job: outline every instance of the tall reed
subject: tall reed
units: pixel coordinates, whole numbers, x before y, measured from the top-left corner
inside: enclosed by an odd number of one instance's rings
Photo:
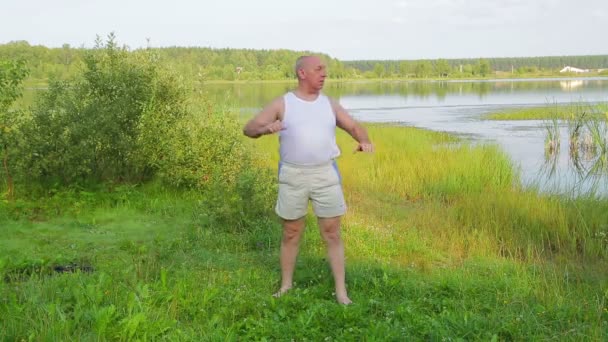
[[[420,239],[436,249],[457,255],[500,255],[517,258],[544,258],[555,255],[592,257],[607,254],[599,241],[590,237],[604,229],[597,219],[608,219],[606,214],[595,216],[583,206],[566,198],[554,197],[523,189],[520,182],[519,174],[503,151],[492,145],[473,144],[443,133],[432,132],[406,127],[368,125],[369,133],[377,151],[372,154],[352,153],[356,143],[345,134],[339,134],[337,139],[343,153],[338,161],[351,214],[346,218],[386,237],[386,243],[396,244],[405,250],[412,248],[407,239]],[[273,154],[275,164],[277,140],[273,138],[264,138],[255,142],[261,149]],[[388,231],[382,230],[383,226],[392,228]],[[591,204],[592,209],[599,204]]]

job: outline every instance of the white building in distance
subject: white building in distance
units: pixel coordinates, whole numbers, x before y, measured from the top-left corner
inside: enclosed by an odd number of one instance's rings
[[[560,73],[568,72],[579,73],[586,73],[590,71],[589,69],[580,69],[575,67],[567,66],[560,70]]]

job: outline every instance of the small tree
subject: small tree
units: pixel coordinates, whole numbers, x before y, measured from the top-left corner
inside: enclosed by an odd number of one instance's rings
[[[150,50],[131,52],[116,45],[114,36],[110,35],[104,44],[98,39],[95,49],[87,53],[84,59],[85,66],[81,77],[68,81],[50,81],[49,89],[35,104],[32,115],[32,124],[27,132],[29,153],[23,153],[30,157],[26,172],[42,181],[65,184],[106,181],[140,181],[154,174],[155,165],[149,161],[162,159],[157,155],[163,151],[164,138],[172,124],[185,113],[186,92],[181,82],[172,74],[164,71],[158,64],[158,60]]]
[[[440,77],[448,77],[451,69],[449,63],[444,59],[440,59],[436,61],[435,68],[436,74]]]
[[[7,198],[12,199],[14,195],[14,189],[13,178],[9,166],[9,157],[10,149],[15,145],[18,134],[19,127],[20,115],[17,111],[10,111],[10,108],[16,99],[20,97],[22,93],[22,82],[28,73],[24,63],[19,61],[0,61],[0,146],[2,149],[3,169],[5,174],[7,186]]]
[[[432,65],[430,61],[428,60],[422,60],[424,61],[419,61],[415,64],[414,71],[416,77],[421,78],[426,78],[431,74],[432,70]]]
[[[401,77],[408,77],[411,69],[410,64],[408,61],[401,61],[399,64],[399,73]]]
[[[481,58],[478,62],[476,66],[476,71],[479,75],[484,76],[488,75],[490,73],[491,69],[488,60]]]
[[[383,78],[386,74],[386,70],[384,65],[380,63],[375,63],[374,68],[374,72],[375,76],[379,78]]]

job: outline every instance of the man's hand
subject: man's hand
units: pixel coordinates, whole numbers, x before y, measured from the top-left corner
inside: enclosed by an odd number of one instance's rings
[[[374,147],[369,138],[366,129],[352,118],[344,108],[335,100],[331,99],[332,108],[336,116],[336,125],[345,131],[358,142],[358,145],[354,152],[364,152],[369,153],[374,152]]]
[[[355,150],[355,152],[365,152],[369,153],[374,152],[374,148],[373,144],[369,143],[359,143],[359,144]]]
[[[281,130],[286,129],[285,128],[280,120],[277,119],[277,120],[272,123],[265,126],[265,130],[264,134],[272,134],[281,131]]]
[[[266,134],[272,134],[284,129],[281,120],[283,116],[284,108],[284,100],[282,96],[275,99],[253,118],[249,120],[243,129],[243,133],[247,136],[253,138],[257,138]]]

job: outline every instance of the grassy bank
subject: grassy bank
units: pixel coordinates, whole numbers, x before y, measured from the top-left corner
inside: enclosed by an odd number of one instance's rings
[[[517,108],[496,112],[490,113],[484,116],[484,119],[493,120],[575,120],[583,116],[587,116],[587,118],[600,118],[598,119],[608,118],[608,109],[605,104],[600,104],[594,105],[581,103],[579,104],[556,105],[558,104],[537,107]]]
[[[524,79],[532,81],[536,80],[567,79],[581,79],[599,77],[608,77],[608,74],[589,73],[585,74],[561,74],[551,73],[529,74],[516,74],[500,72],[489,74],[485,76],[479,76],[435,77],[384,77],[368,78],[364,77],[352,78],[332,78],[330,69],[330,74],[327,80],[328,83],[368,82],[372,83],[377,82],[399,82],[422,81],[475,81]],[[194,84],[265,84],[280,83],[295,84],[295,79],[286,79],[264,80],[244,80],[236,79],[232,80],[210,79],[202,81],[196,79]],[[31,77],[24,81],[24,88],[47,88],[49,83],[49,78],[35,78]]]
[[[573,109],[569,106],[556,106],[547,106],[511,109],[503,111],[490,113],[484,116],[484,119],[493,120],[548,120],[553,119],[568,120],[573,114]]]
[[[5,232],[0,240],[0,294],[0,340],[252,340],[270,339],[287,340],[493,340],[602,340],[608,336],[608,203],[589,199],[567,200],[520,189],[518,178],[506,156],[493,146],[469,146],[448,135],[401,127],[370,126],[370,133],[376,144],[376,154],[353,154],[354,143],[341,133],[338,139],[344,155],[339,159],[349,210],[343,229],[347,259],[347,283],[354,306],[339,307],[332,297],[333,285],[316,225],[310,218],[302,244],[295,277],[296,287],[290,294],[277,300],[269,296],[279,285],[278,250],[281,229],[274,218],[261,218],[256,228],[236,232],[230,227],[204,225],[209,210],[196,192],[174,191],[155,183],[144,186],[107,189],[62,191],[45,199],[24,199],[0,204],[0,224]],[[248,142],[261,153],[257,164],[276,170],[276,136]]]

